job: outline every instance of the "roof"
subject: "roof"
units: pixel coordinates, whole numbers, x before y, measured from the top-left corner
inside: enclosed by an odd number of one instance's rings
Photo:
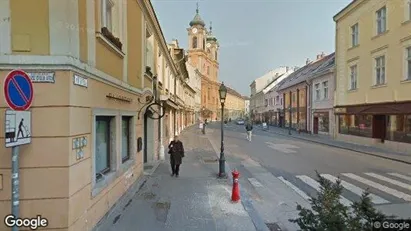
[[[228,93],[232,95],[236,96],[240,98],[243,98],[243,96],[239,93],[233,89],[227,86],[226,85],[227,90],[227,94]]]
[[[321,59],[310,63],[294,72],[291,74],[289,76],[279,83],[279,85],[278,89],[281,90],[285,89],[303,82],[307,80],[319,67],[329,60],[329,59],[334,57],[334,53],[333,53],[329,55],[328,55]]]
[[[308,79],[313,79],[315,78],[323,75],[329,73],[329,72],[334,70],[335,66],[335,53],[331,53],[321,66],[310,75]]]
[[[205,26],[205,22],[204,22],[199,14],[199,12],[198,3],[197,6],[196,13],[194,17],[190,22],[189,25],[191,26],[200,25],[204,27]]]
[[[356,0],[352,0],[351,2],[336,14],[333,18],[334,21],[337,21],[337,18],[346,10],[356,2],[358,1]]]

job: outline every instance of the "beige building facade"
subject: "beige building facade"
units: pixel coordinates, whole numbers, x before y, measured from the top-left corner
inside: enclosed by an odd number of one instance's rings
[[[399,151],[406,151],[410,149],[411,137],[411,41],[411,1],[363,0],[353,1],[333,18],[336,23],[336,83],[335,112],[337,116],[337,128],[336,137],[342,140],[377,146]]]
[[[129,188],[142,174],[145,164],[157,161],[165,153],[161,143],[166,143],[166,127],[181,130],[183,123],[174,128],[172,111],[185,107],[183,99],[185,86],[178,68],[169,52],[150,1],[143,0],[135,1],[106,0],[98,1],[35,1],[5,0],[0,2],[0,14],[6,19],[0,28],[0,75],[3,79],[12,69],[22,69],[32,77],[34,88],[34,100],[31,108],[32,116],[32,143],[20,147],[20,217],[33,217],[40,215],[49,220],[48,230],[91,230]],[[11,150],[0,145],[0,218],[10,213],[11,185]],[[147,105],[156,95],[167,112],[163,119],[152,119],[163,107],[154,106],[147,109]],[[6,103],[0,100],[0,120],[4,122]],[[76,140],[86,140],[81,147],[73,146]],[[45,75],[54,81],[42,81],[37,77]],[[9,230],[1,223],[0,230]],[[4,131],[4,123],[0,123],[0,130]],[[0,134],[0,142],[4,142],[4,135]]]

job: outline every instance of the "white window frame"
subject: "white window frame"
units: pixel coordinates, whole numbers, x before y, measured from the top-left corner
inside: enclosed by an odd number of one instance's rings
[[[322,81],[323,96],[322,94],[323,98],[324,99],[328,99],[329,97],[329,93],[328,89],[329,89],[328,85],[328,81],[324,81],[323,83]]]
[[[101,27],[105,27],[111,32],[113,32],[113,27],[114,25],[113,20],[114,20],[113,16],[113,12],[115,4],[113,0],[101,0]]]
[[[374,85],[377,86],[386,84],[386,59],[385,55],[381,55],[379,56],[374,58],[375,71],[374,74]]]
[[[359,24],[357,23],[352,26],[351,27],[351,47],[355,47],[359,45]]]
[[[411,45],[407,47],[405,49],[405,80],[411,80]]]
[[[378,35],[383,33],[386,32],[387,28],[387,9],[385,5],[378,10],[376,12],[376,34]]]
[[[314,86],[315,95],[315,99],[316,101],[321,100],[321,94],[320,83],[316,83]]]
[[[146,52],[145,66],[147,66],[151,67],[151,70],[153,74],[155,70],[154,61],[155,56],[154,51],[154,35],[148,27],[146,24],[146,43],[145,41],[146,48]]]
[[[352,65],[351,64],[349,71],[350,75],[349,80],[349,90],[356,90],[358,87],[358,65],[356,64]]]
[[[404,22],[411,21],[411,0],[404,0],[404,10],[405,18]]]

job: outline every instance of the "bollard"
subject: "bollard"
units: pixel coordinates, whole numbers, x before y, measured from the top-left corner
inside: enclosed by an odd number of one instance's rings
[[[240,195],[239,184],[238,179],[239,181],[239,173],[236,169],[232,172],[233,180],[232,197],[232,201],[234,202],[238,202],[240,199]]]

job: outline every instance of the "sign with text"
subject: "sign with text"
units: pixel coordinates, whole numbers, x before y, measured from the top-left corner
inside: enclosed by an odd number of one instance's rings
[[[55,83],[55,73],[53,72],[37,72],[33,73],[27,73],[33,83]]]
[[[82,86],[83,87],[87,88],[88,86],[88,79],[75,74],[73,78],[74,78],[74,85]]]

